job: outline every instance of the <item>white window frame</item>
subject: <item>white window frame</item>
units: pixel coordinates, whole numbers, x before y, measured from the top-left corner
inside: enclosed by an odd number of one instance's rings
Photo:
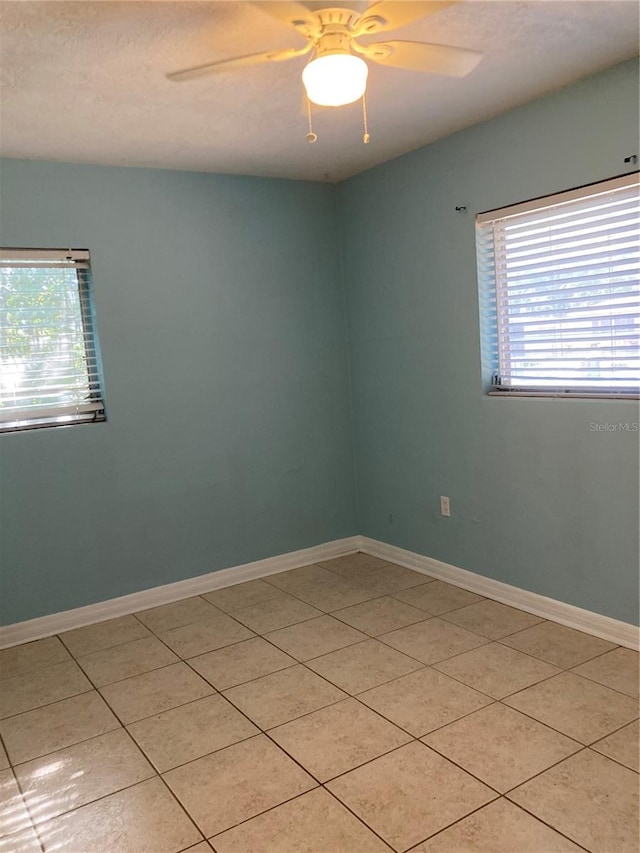
[[[38,405],[32,403],[20,406],[19,398],[27,392],[21,387],[12,390],[0,380],[0,433],[13,432],[38,428],[64,426],[75,424],[100,422],[106,420],[101,362],[93,306],[90,255],[87,249],[44,249],[0,248],[0,268],[51,270],[74,270],[77,282],[79,319],[82,326],[83,350],[83,368],[77,368],[79,374],[86,372],[86,382],[82,379],[83,399],[79,400]],[[59,396],[71,396],[78,387],[79,376],[65,376],[58,387],[62,387]],[[0,314],[0,322],[6,322],[9,330],[9,312],[16,317],[20,312],[20,307],[13,307]],[[43,396],[47,396],[47,387],[43,385]],[[0,357],[0,372],[3,361]]]
[[[489,396],[592,397],[612,399],[639,399],[640,381],[640,181],[638,172],[606,181],[476,215],[476,238],[481,320],[483,373]],[[607,281],[597,287],[583,277],[579,290],[571,280],[571,274],[579,273],[579,262],[592,259],[597,250],[604,272],[593,277]],[[624,311],[625,332],[594,335],[588,327],[614,326],[619,311]],[[546,262],[548,279],[532,292],[526,275],[534,276]],[[623,212],[618,218],[605,208],[601,220],[586,210],[615,202]],[[561,269],[566,275],[564,283],[574,287],[573,293],[562,286],[550,287],[551,276]],[[594,302],[585,309],[585,286],[594,288]],[[554,301],[565,308],[562,321],[551,307]],[[589,348],[598,353],[598,366],[589,365]],[[601,291],[606,286],[611,286],[611,298],[607,304]],[[579,217],[591,216],[588,225],[576,224]],[[510,340],[517,333],[518,347]],[[540,357],[526,359],[538,351]],[[616,354],[622,365],[615,366]]]

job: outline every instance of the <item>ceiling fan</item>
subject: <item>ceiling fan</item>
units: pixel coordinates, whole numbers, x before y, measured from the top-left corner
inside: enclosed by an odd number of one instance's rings
[[[361,13],[350,9],[329,7],[314,11],[299,2],[274,2],[268,0],[252,4],[277,20],[293,28],[308,40],[304,47],[256,53],[205,64],[167,74],[169,80],[180,82],[245,67],[293,59],[314,52],[314,57],[305,67],[302,77],[309,100],[321,106],[341,106],[358,100],[365,93],[368,71],[366,60],[393,67],[429,73],[461,77],[471,72],[481,60],[482,54],[476,51],[452,46],[399,40],[362,44],[357,38],[398,28],[454,4],[460,0],[408,0],[380,0]]]

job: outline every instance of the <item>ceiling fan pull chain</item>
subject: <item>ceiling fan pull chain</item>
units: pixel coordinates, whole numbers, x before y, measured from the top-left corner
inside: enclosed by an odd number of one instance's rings
[[[311,102],[307,96],[307,107],[308,119],[309,131],[305,138],[308,143],[314,143],[317,139],[317,134],[313,133],[312,123],[311,106]]]
[[[368,132],[367,110],[366,107],[366,93],[362,95],[363,115],[363,127],[364,131],[363,136],[363,143],[368,144],[370,140],[370,136]]]

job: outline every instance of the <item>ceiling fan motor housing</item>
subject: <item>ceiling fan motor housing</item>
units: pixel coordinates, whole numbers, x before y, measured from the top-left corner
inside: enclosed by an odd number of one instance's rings
[[[351,37],[349,33],[344,33],[332,32],[321,35],[316,43],[316,58],[330,55],[351,53]]]

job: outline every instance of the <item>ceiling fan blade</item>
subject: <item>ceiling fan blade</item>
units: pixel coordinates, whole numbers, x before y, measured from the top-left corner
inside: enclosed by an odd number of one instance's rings
[[[355,26],[356,34],[361,35],[399,28],[421,18],[435,13],[461,0],[428,0],[422,3],[418,0],[406,2],[399,0],[382,0],[371,6],[364,12]]]
[[[383,65],[404,69],[457,77],[465,76],[475,69],[483,57],[481,52],[452,46],[397,40],[373,44],[365,46],[358,45],[356,50],[367,58]]]
[[[174,82],[182,82],[213,74],[235,70],[239,68],[248,67],[265,63],[285,61],[307,53],[314,45],[310,44],[300,49],[295,48],[257,53],[201,65],[167,74],[166,78]]]
[[[300,3],[296,2],[274,2],[271,0],[263,0],[260,2],[255,2],[252,4],[267,14],[284,24],[301,30],[305,32],[310,28],[317,29],[317,23],[312,13],[307,7]]]

